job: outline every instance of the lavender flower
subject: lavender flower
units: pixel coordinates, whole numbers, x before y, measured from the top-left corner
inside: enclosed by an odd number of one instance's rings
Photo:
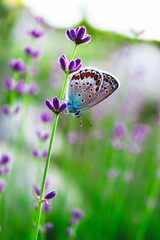
[[[5,182],[0,182],[0,193],[4,190],[5,186]]]
[[[147,135],[148,136],[150,132],[150,127],[146,125],[138,124],[137,124],[134,130],[133,135],[133,140],[136,142],[143,144],[146,139]]]
[[[28,46],[27,45],[24,49],[25,54],[33,58],[38,58],[40,55],[40,51],[36,49],[34,49]]]
[[[14,82],[12,78],[6,78],[5,81],[6,88],[9,90],[12,90],[13,88]]]
[[[60,102],[59,98],[55,97],[54,97],[52,101],[52,103],[48,100],[46,100],[46,105],[50,110],[56,114],[58,114],[65,110],[67,106],[65,103],[62,103],[60,106]]]
[[[28,32],[28,34],[34,38],[40,38],[40,37],[44,36],[45,32],[44,34],[44,31],[41,31],[37,29],[34,29]]]
[[[2,155],[0,162],[0,164],[5,165],[3,164],[8,164],[10,161],[10,157],[8,155],[4,154],[5,155]]]
[[[54,198],[56,196],[56,192],[55,191],[51,191],[45,195],[44,198],[45,199],[49,200],[50,199]]]
[[[42,157],[46,159],[48,154],[48,150],[45,149],[42,153]]]
[[[2,109],[3,113],[7,116],[11,115],[10,114],[10,107],[8,106],[4,106]]]
[[[126,172],[124,176],[125,181],[128,182],[132,181],[134,176],[133,173],[134,172],[128,171],[130,172]]]
[[[70,224],[74,226],[76,226],[78,223],[78,219],[74,218],[73,217],[70,221]]]
[[[51,119],[53,119],[51,114],[48,112],[44,112],[41,114],[41,118],[42,122],[49,122],[53,120]]]
[[[41,24],[44,23],[44,19],[42,17],[38,16],[35,18],[36,22]]]
[[[4,169],[3,173],[5,174],[9,174],[11,172],[11,168],[6,166]]]
[[[69,62],[68,61],[66,57],[64,56],[66,55],[62,55],[59,59],[59,62],[61,67],[64,72],[68,72],[67,71],[70,73],[74,72],[80,69],[82,66],[81,58],[78,58]]]
[[[25,72],[27,68],[25,63],[24,63],[22,59],[14,59],[10,61],[9,66],[10,66],[12,70],[20,72]]]
[[[24,93],[25,87],[25,82],[22,80],[21,80],[16,84],[15,89],[16,91],[20,93]]]
[[[91,36],[86,34],[86,29],[83,25],[82,27],[78,27],[75,29],[68,29],[66,32],[67,37],[72,41],[75,42],[76,45],[88,43],[91,39]]]
[[[84,216],[84,212],[82,210],[78,209],[72,209],[72,215],[74,218],[79,219],[83,217]]]
[[[53,228],[53,224],[51,223],[46,223],[44,227],[44,231],[47,231],[45,232],[52,230]]]
[[[126,131],[124,123],[120,122],[117,122],[115,125],[114,132],[113,133],[115,137],[120,138],[124,138],[126,134]]]
[[[111,169],[107,171],[106,176],[107,178],[111,178],[112,179],[118,177],[120,173],[119,169]]]
[[[34,95],[38,93],[39,89],[39,86],[35,83],[33,83],[28,87],[28,91],[27,89],[26,94],[30,95]]]
[[[49,133],[46,133],[42,135],[43,134],[39,131],[37,131],[37,136],[40,140],[44,140],[44,141],[48,139],[50,135]]]
[[[32,152],[33,156],[36,158],[40,157],[39,156],[39,153],[37,149],[34,149]]]
[[[73,237],[74,236],[74,232],[72,228],[68,228],[66,229],[66,233],[69,237]]]

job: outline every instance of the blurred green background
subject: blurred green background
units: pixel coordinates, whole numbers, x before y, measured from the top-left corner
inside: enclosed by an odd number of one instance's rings
[[[159,199],[160,193],[159,143],[160,137],[159,125],[160,121],[159,102],[159,65],[160,61],[159,42],[139,39],[135,33],[132,38],[114,32],[99,30],[93,27],[85,19],[77,25],[87,27],[87,33],[92,36],[91,42],[77,48],[76,57],[81,57],[84,66],[92,66],[113,73],[120,80],[121,88],[113,96],[85,112],[86,116],[93,125],[92,129],[83,117],[83,127],[80,127],[79,120],[69,116],[61,115],[53,146],[53,151],[48,178],[49,182],[49,189],[57,191],[57,196],[53,199],[50,211],[43,214],[42,225],[46,222],[52,222],[54,227],[51,231],[39,234],[39,239],[53,239],[57,240],[70,239],[66,234],[66,228],[70,226],[71,212],[72,208],[80,208],[85,214],[77,227],[75,239],[82,240],[104,239],[109,240],[133,240],[151,239],[158,240],[160,236],[160,203]],[[11,59],[24,58],[23,47],[32,45],[41,50],[42,54],[41,58],[35,62],[30,70],[29,79],[37,82],[40,88],[39,93],[31,98],[29,108],[25,108],[23,96],[18,98],[23,110],[19,115],[11,119],[0,112],[0,154],[7,153],[11,158],[11,173],[5,176],[0,176],[0,180],[5,180],[7,186],[0,194],[0,239],[4,240],[17,239],[33,239],[33,227],[36,212],[34,208],[36,201],[32,193],[33,185],[40,187],[44,159],[35,159],[32,154],[32,150],[38,147],[38,141],[36,135],[36,131],[43,128],[51,132],[52,123],[47,123],[43,127],[40,119],[41,113],[47,110],[44,103],[46,99],[50,99],[55,96],[59,96],[64,79],[64,74],[60,68],[58,62],[60,55],[64,54],[70,59],[73,49],[73,44],[65,36],[66,29],[51,27],[45,22],[42,26],[46,33],[44,37],[35,41],[28,36],[27,32],[36,26],[35,16],[32,15],[30,10],[21,5],[13,5],[3,2],[0,6],[0,99],[1,107],[5,104],[7,91],[4,82],[5,78],[13,75],[8,65]],[[143,126],[148,130],[147,134],[140,132],[140,140],[135,138],[137,126]],[[124,136],[120,137],[115,134],[115,128],[119,122],[123,126]],[[34,69],[36,74],[31,74]],[[49,147],[47,142],[45,148]]]

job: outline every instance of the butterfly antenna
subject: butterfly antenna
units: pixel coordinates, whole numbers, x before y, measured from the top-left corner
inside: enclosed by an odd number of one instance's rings
[[[93,127],[93,126],[88,119],[84,114],[83,112],[83,115],[91,127]],[[81,112],[81,114],[82,114],[82,113]]]
[[[80,126],[82,127],[83,126],[82,123],[82,118],[80,116]]]

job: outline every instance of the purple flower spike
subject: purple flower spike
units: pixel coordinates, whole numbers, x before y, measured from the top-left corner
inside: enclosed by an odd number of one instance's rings
[[[8,116],[10,115],[10,107],[8,106],[4,106],[2,110],[5,115]]]
[[[42,154],[42,157],[46,159],[48,154],[48,150],[44,150]]]
[[[9,174],[11,172],[11,168],[9,167],[5,167],[3,173],[5,174]]]
[[[91,40],[91,36],[86,34],[86,29],[83,25],[82,27],[77,27],[75,31],[74,29],[69,30],[69,28],[66,32],[67,37],[72,41],[76,43],[75,44],[79,45],[80,44],[84,44],[90,41]]]
[[[133,135],[133,139],[134,141],[142,144],[143,143],[144,143],[146,139],[150,132],[150,127],[146,125],[141,124],[137,124],[135,127]]]
[[[52,230],[53,228],[53,224],[51,223],[46,223],[44,227],[44,229],[46,232]]]
[[[47,140],[49,138],[50,134],[49,133],[45,133],[41,138],[43,140]]]
[[[114,132],[114,136],[118,138],[124,138],[126,134],[126,131],[124,123],[120,122],[117,122],[115,125]]]
[[[49,122],[53,120],[51,119],[53,119],[51,114],[48,112],[44,112],[41,114],[41,118],[42,122]]]
[[[12,70],[20,72],[25,72],[27,68],[25,63],[24,63],[22,59],[14,59],[10,61],[9,66],[10,66]]]
[[[66,72],[67,71],[68,61],[66,57],[64,56],[66,55],[62,55],[59,59],[59,62],[61,67],[64,72]]]
[[[68,228],[66,229],[66,233],[69,237],[73,237],[74,236],[74,232],[72,228]]]
[[[14,82],[12,78],[6,78],[5,81],[6,88],[9,90],[12,90],[13,88]]]
[[[5,182],[0,182],[0,193],[4,190],[5,186]]]
[[[49,100],[46,100],[46,106],[52,111],[57,114],[58,114],[65,110],[67,106],[65,103],[62,103],[60,106],[60,101],[56,96],[54,99],[53,97],[52,103],[53,101],[53,105]]]
[[[27,33],[34,38],[38,38],[42,37],[45,33],[42,31],[35,29],[32,30]]]
[[[70,224],[74,226],[76,226],[78,223],[78,219],[74,218],[73,217],[70,221]]]
[[[67,58],[63,55],[62,55],[59,60],[60,65],[63,71],[69,71],[69,73],[71,73],[80,69],[82,66],[81,58],[78,58],[69,62],[69,64]]]
[[[32,95],[33,95],[37,94],[39,90],[39,86],[35,83],[32,83],[29,87],[27,93],[27,94]]]
[[[38,58],[40,55],[40,51],[36,49],[34,49],[32,48],[28,46],[24,48],[24,50],[25,54],[29,56],[34,58]]]
[[[72,214],[74,218],[78,219],[83,217],[84,216],[84,212],[82,210],[78,209],[72,209]]]
[[[15,89],[16,91],[20,93],[24,93],[25,87],[25,82],[22,80],[21,80],[16,84]]]
[[[4,154],[1,159],[0,162],[0,164],[6,164],[10,162],[10,157],[9,156]]]
[[[32,152],[33,156],[36,158],[40,157],[39,156],[39,153],[37,149],[34,149]]]
[[[35,19],[37,23],[43,24],[44,22],[44,21],[43,17],[37,16]]]
[[[49,200],[50,199],[54,198],[56,196],[56,192],[54,191],[50,191],[52,192],[47,193],[44,198],[45,199]]]

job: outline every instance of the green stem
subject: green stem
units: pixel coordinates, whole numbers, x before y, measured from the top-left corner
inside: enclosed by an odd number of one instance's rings
[[[36,223],[35,228],[35,235],[34,240],[37,240],[38,238],[38,232],[41,218],[42,202],[45,187],[46,177],[47,179],[47,174],[49,167],[50,160],[52,149],[53,142],[56,130],[57,125],[59,118],[59,114],[56,114],[55,117],[53,124],[53,127],[50,139],[49,147],[48,152],[47,158],[45,166],[43,178],[42,182],[40,198],[38,206],[37,215]],[[69,74],[68,70],[66,73],[64,82],[60,97],[60,103],[61,103],[64,96],[67,84]],[[75,45],[72,56],[71,60],[73,60],[77,46],[78,45]]]

